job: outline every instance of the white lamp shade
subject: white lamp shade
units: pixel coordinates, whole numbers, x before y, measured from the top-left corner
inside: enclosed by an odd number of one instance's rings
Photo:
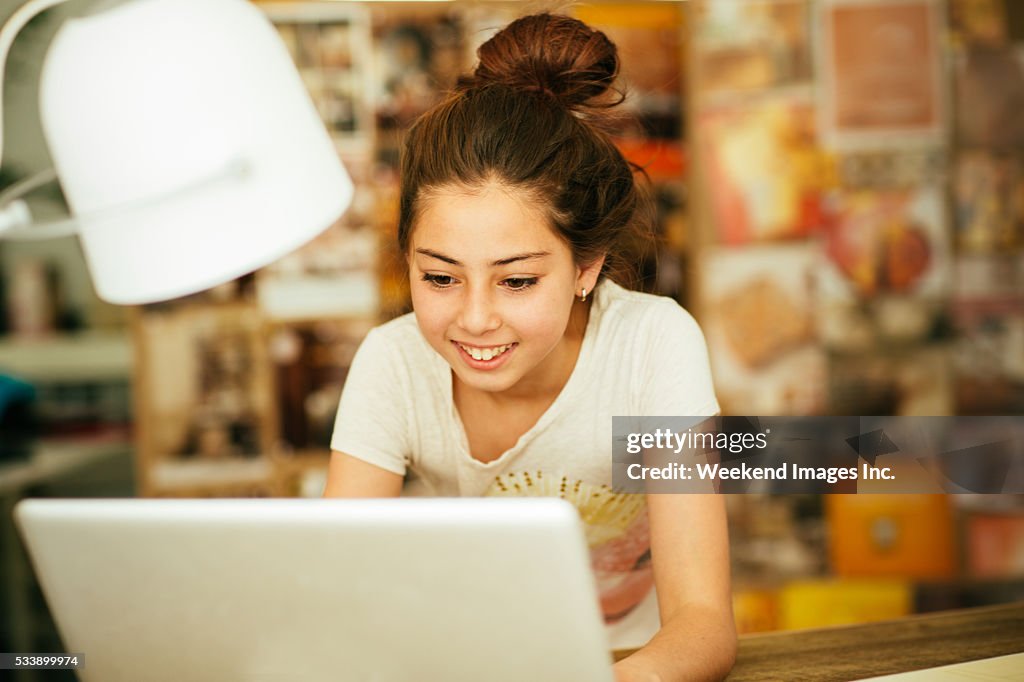
[[[80,222],[80,238],[99,296],[113,303],[136,304],[168,299],[202,290],[264,266],[313,238],[337,219],[351,202],[353,187],[285,48],[269,21],[246,0],[134,0],[101,13],[67,22],[53,41],[41,77],[41,107],[44,130],[67,201]],[[248,170],[242,178],[213,180],[238,161]]]

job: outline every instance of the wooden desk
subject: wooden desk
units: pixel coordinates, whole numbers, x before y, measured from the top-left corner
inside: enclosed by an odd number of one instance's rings
[[[800,680],[810,682],[842,682],[933,667],[1015,653],[1024,652],[1024,602],[912,616],[896,620],[860,625],[740,636],[737,661],[727,680],[731,682],[755,681],[762,682]],[[616,652],[617,660],[631,652]]]

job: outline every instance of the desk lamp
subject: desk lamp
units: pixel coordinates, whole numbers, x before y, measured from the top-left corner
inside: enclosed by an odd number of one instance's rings
[[[0,194],[0,237],[45,238],[77,231],[99,297],[116,304],[141,304],[178,297],[219,284],[264,266],[302,245],[337,220],[351,201],[353,188],[282,41],[264,15],[246,0],[124,0],[103,3],[62,25],[47,52],[39,85],[42,126],[54,163],[54,171],[27,179]],[[21,195],[56,176],[72,211],[70,220],[35,226]],[[29,0],[0,29],[0,70],[17,32],[35,15],[66,0]],[[0,119],[0,167],[3,159],[2,123]]]

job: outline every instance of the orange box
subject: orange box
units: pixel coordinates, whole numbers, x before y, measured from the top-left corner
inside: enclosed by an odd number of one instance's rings
[[[825,499],[831,566],[836,575],[846,577],[862,577],[951,578],[957,574],[956,540],[952,509],[946,495],[872,495],[828,495]]]

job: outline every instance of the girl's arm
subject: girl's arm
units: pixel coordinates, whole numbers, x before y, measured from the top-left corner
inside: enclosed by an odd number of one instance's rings
[[[727,675],[735,660],[737,641],[731,601],[728,538],[724,500],[720,495],[676,494],[647,494],[651,533],[651,554],[662,627],[647,645],[615,666],[618,681],[671,682],[686,680],[720,680]]]
[[[338,451],[333,451],[330,460],[324,497],[347,498],[396,497],[400,495],[403,482],[403,476]]]

